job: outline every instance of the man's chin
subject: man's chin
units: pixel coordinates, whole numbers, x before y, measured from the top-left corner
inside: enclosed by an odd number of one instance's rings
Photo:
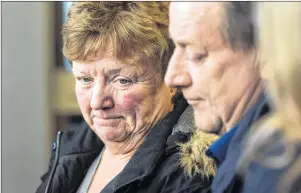
[[[197,128],[197,129],[207,133],[216,133],[216,134],[220,133],[220,131],[222,127],[222,120],[217,117],[212,115],[208,116],[208,114],[194,113],[195,119],[195,124]]]
[[[196,124],[197,130],[199,130],[206,133],[211,133],[218,134],[220,130],[216,128],[211,127],[203,124]]]

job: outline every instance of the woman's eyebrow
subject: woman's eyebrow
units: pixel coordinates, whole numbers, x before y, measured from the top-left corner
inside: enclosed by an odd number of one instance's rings
[[[72,70],[73,74],[74,73],[86,74],[87,72],[87,71],[79,69],[73,67]]]
[[[124,68],[119,68],[117,69],[112,69],[107,71],[106,74],[109,76],[114,75],[120,73],[120,71]]]

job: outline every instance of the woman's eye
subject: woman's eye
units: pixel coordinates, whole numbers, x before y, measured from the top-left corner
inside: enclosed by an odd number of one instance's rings
[[[118,76],[114,78],[112,82],[113,86],[117,89],[127,89],[135,82],[131,79],[123,76]]]
[[[89,77],[85,77],[84,76],[83,81],[87,83],[91,81],[92,79]]]
[[[86,76],[82,77],[77,77],[77,80],[85,84],[88,84],[93,81],[93,78],[91,77]]]
[[[125,79],[120,79],[118,80],[120,84],[127,84],[133,82],[131,80]]]

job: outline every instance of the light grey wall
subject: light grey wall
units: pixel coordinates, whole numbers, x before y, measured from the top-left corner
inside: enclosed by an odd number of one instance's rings
[[[2,2],[2,189],[3,193],[33,193],[40,182],[39,178],[46,169],[49,157],[51,138],[51,112],[49,100],[50,93],[49,86],[50,69],[53,64],[53,16],[51,2]]]

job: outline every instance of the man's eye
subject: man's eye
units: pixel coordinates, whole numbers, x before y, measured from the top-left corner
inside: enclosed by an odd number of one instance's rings
[[[207,55],[208,54],[195,54],[190,57],[188,57],[188,60],[193,61],[191,62],[197,63],[203,60]]]
[[[205,56],[204,54],[199,54],[192,57],[192,59],[193,61],[198,62],[202,60]]]

